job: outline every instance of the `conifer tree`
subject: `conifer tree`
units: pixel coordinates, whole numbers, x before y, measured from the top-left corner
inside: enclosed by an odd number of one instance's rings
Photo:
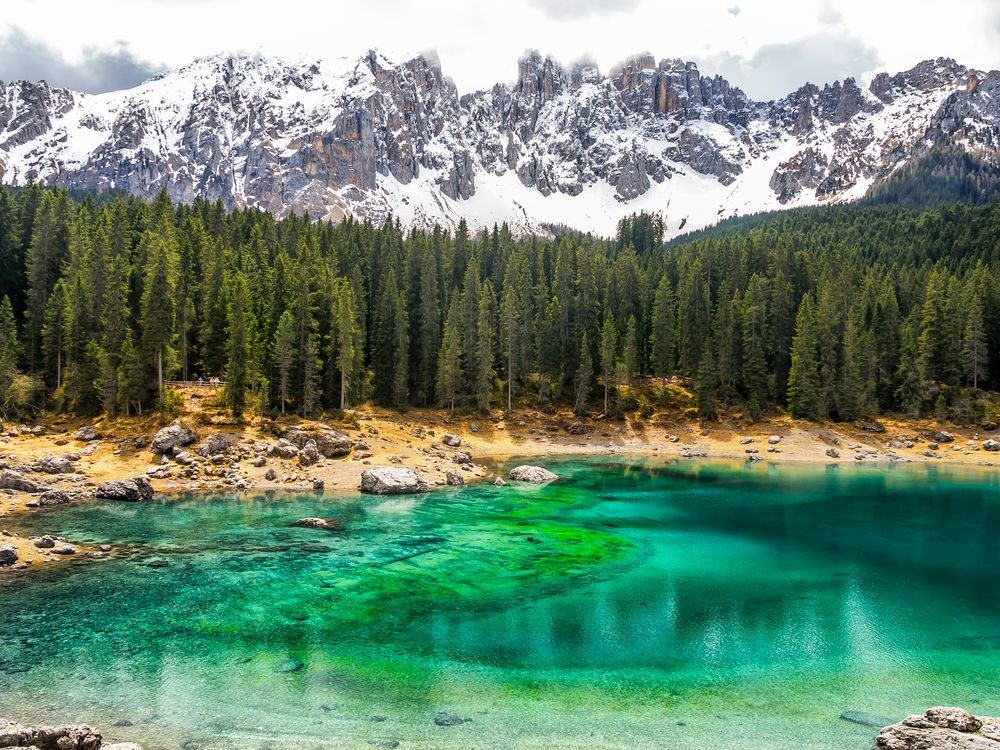
[[[817,330],[811,296],[808,292],[803,296],[796,318],[795,334],[792,343],[791,364],[788,383],[788,403],[792,413],[796,417],[815,420],[822,417],[819,372]]]
[[[580,363],[576,372],[575,383],[574,413],[581,415],[585,414],[593,378],[593,367],[587,333],[584,329],[580,345]]]
[[[172,226],[166,216],[156,228],[147,232],[143,242],[145,246],[147,264],[143,289],[141,326],[142,330],[142,347],[145,355],[152,364],[154,369],[158,401],[162,409],[164,405],[164,383],[172,363],[175,314],[174,299],[174,267],[176,252],[176,238]]]
[[[604,413],[608,414],[608,400],[609,386],[614,376],[617,363],[617,331],[609,313],[605,318],[601,333],[600,351],[601,367],[601,373],[604,386]]]
[[[650,341],[652,372],[659,377],[665,377],[671,374],[674,366],[675,332],[674,300],[672,286],[667,275],[663,274],[656,289],[653,302]]]
[[[988,374],[988,343],[982,302],[978,292],[973,291],[969,297],[966,309],[966,320],[962,340],[962,349],[964,369],[966,378],[971,384],[974,389],[978,389],[980,380],[984,380]]]
[[[717,412],[716,400],[718,383],[713,352],[713,346],[704,346],[696,384],[696,395],[699,415],[705,419],[715,419]]]
[[[492,291],[488,280],[484,285],[484,292],[480,294],[476,339],[476,349],[474,359],[474,395],[480,414],[489,414],[494,372],[493,367],[493,326],[491,306]]]
[[[625,381],[628,388],[631,389],[633,381],[638,373],[639,363],[639,358],[637,321],[634,315],[630,315],[627,322],[626,335],[623,350],[623,360]]]
[[[295,325],[291,311],[285,310],[280,317],[274,339],[274,359],[277,370],[277,383],[281,412],[284,416],[289,396],[291,381],[291,371],[295,357],[295,346],[296,342]],[[340,407],[343,408],[343,400]]]
[[[450,413],[453,413],[462,378],[462,357],[460,323],[461,317],[461,308],[456,295],[450,306],[445,321],[441,347],[438,359],[437,378],[436,390],[441,404],[447,406]]]
[[[16,322],[10,298],[5,294],[0,302],[0,399],[6,401],[6,396],[11,385],[19,375],[18,368],[18,362],[20,351]]]
[[[57,391],[62,388],[66,349],[66,335],[68,326],[67,301],[65,283],[60,278],[47,298],[41,334],[42,338],[42,350],[48,365],[49,374],[53,377],[54,387]]]
[[[232,280],[229,305],[229,319],[227,331],[226,400],[235,419],[241,419],[245,410],[247,389],[250,382],[250,363],[251,351],[249,337],[252,313],[248,285],[244,273],[238,271]]]

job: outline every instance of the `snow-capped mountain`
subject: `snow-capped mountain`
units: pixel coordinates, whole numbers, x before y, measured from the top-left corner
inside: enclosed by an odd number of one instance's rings
[[[860,199],[874,182],[931,146],[951,142],[996,158],[1000,145],[1000,72],[973,72],[951,60],[928,61],[897,75],[879,74],[866,89],[851,79],[822,87],[808,84],[777,102],[755,102],[720,77],[702,76],[695,63],[636,56],[606,74],[587,64],[566,68],[533,52],[520,59],[516,83],[461,96],[436,61],[421,56],[395,61],[373,51],[362,58],[301,62],[245,54],[204,58],[126,91],[89,95],[29,82],[0,83],[0,180],[15,185],[33,181],[90,189],[120,189],[149,198],[165,187],[174,199],[219,198],[229,207],[254,206],[282,215],[292,211],[335,220],[348,214],[380,221],[392,214],[408,225],[455,224],[464,217],[473,229],[506,221],[519,231],[537,231],[552,223],[610,235],[621,217],[642,210],[661,214],[670,236],[733,216],[777,208]]]

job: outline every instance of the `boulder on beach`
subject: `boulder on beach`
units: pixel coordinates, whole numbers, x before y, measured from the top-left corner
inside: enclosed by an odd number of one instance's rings
[[[524,465],[513,468],[509,473],[509,478],[516,481],[537,484],[545,484],[557,480],[559,476],[548,470],[537,466]]]
[[[0,546],[0,567],[5,567],[13,565],[18,562],[18,555],[16,549],[11,545]],[[0,741],[2,741],[2,725],[0,725]]]
[[[204,458],[208,458],[215,455],[225,453],[231,447],[231,443],[229,439],[226,435],[220,433],[216,433],[203,438],[193,449],[194,453]]]
[[[39,463],[38,467],[42,472],[50,474],[66,474],[73,473],[74,467],[72,460],[67,456],[47,456]]]
[[[986,750],[1000,750],[1000,719],[974,716],[964,709],[952,707],[934,707],[921,714],[910,715],[901,721],[883,728],[875,741],[875,747],[879,750]]]
[[[55,505],[60,505],[69,503],[70,497],[68,493],[58,490],[47,490],[37,497],[27,503],[27,507],[43,507]]]
[[[314,437],[317,450],[324,458],[336,458],[346,456],[351,450],[353,446],[353,442],[351,438],[342,433],[331,430],[324,430],[317,433]]]
[[[461,486],[465,484],[464,479],[461,475],[456,472],[450,471],[446,471],[446,481],[447,485],[452,486]]]
[[[423,477],[414,470],[406,467],[377,467],[363,471],[359,490],[364,493],[380,495],[411,494],[428,492],[430,487]]]
[[[153,489],[147,477],[137,477],[132,479],[113,480],[99,484],[94,494],[100,498],[129,502],[149,501],[153,498]]]
[[[175,420],[174,422],[158,431],[154,437],[150,446],[150,450],[155,453],[162,454],[169,452],[175,447],[187,445],[194,442],[196,438],[195,433],[181,424],[179,420]]]
[[[18,472],[10,469],[3,469],[0,473],[0,489],[7,489],[30,493],[35,493],[39,491],[39,487],[37,483],[32,480],[26,478]]]
[[[447,446],[452,447],[459,447],[462,441],[458,436],[451,434],[447,434],[442,437],[442,443]]]
[[[96,427],[88,425],[80,428],[74,433],[74,439],[83,442],[91,442],[99,439],[100,435]]]
[[[1000,442],[994,439],[990,438],[984,441],[982,446],[984,450],[992,452],[1000,451]]]

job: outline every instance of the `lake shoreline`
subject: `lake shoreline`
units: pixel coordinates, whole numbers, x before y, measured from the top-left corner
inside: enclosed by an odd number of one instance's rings
[[[993,453],[984,448],[993,432],[923,420],[894,420],[817,424],[778,416],[747,424],[740,419],[708,423],[684,419],[619,420],[579,419],[571,413],[547,414],[526,409],[501,420],[451,416],[440,410],[415,410],[405,413],[366,406],[340,421],[321,422],[288,418],[274,422],[259,420],[243,425],[207,422],[193,409],[181,415],[179,425],[190,432],[190,440],[163,454],[149,449],[162,423],[155,418],[84,421],[58,417],[40,428],[16,427],[5,429],[0,450],[5,472],[14,472],[36,486],[36,493],[8,489],[0,498],[0,546],[12,546],[19,560],[14,567],[56,563],[81,555],[101,557],[111,550],[83,547],[57,537],[54,545],[42,547],[5,526],[25,512],[55,513],[59,503],[38,505],[41,493],[60,502],[91,501],[100,483],[147,476],[155,493],[241,493],[318,491],[341,494],[357,492],[362,471],[379,466],[409,467],[421,474],[432,488],[448,486],[449,481],[467,483],[498,480],[500,467],[513,459],[541,463],[552,457],[614,456],[633,459],[694,460],[714,459],[768,463],[869,464],[915,463],[988,469],[997,465]],[[313,437],[322,431],[351,441],[347,455],[304,462],[294,447],[282,458],[273,447],[294,429]],[[193,452],[208,439],[217,441],[223,452],[201,456]],[[951,437],[947,443],[934,438]]]

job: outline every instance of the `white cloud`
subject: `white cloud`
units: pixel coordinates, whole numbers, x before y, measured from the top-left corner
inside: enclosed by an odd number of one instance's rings
[[[606,13],[620,13],[632,11],[638,6],[639,0],[531,0],[532,5],[539,8],[552,18],[561,19],[577,18]]]
[[[708,58],[700,65],[707,70],[714,70],[730,80],[739,82],[753,97],[767,100],[780,98],[808,82],[820,85],[849,77],[863,80],[878,68],[880,61],[876,52],[855,38],[833,34],[817,34],[793,42],[765,45],[748,58],[735,55],[723,54]]]
[[[45,80],[52,84],[90,93],[96,93],[133,87],[163,69],[163,65],[150,63],[137,57],[126,42],[119,40],[104,48],[84,47],[77,61],[67,61],[61,53],[42,40],[29,37],[22,29],[11,28],[0,40],[0,80]]]
[[[228,51],[262,51],[294,56],[330,57],[362,55],[368,48],[415,53],[436,48],[443,68],[463,92],[514,79],[518,57],[529,47],[569,62],[589,53],[605,71],[634,52],[647,49],[658,57],[696,59],[712,74],[715,61],[750,95],[762,99],[811,78],[820,83],[867,72],[862,69],[874,60],[891,72],[907,69],[923,59],[948,55],[977,68],[1000,68],[997,0],[700,0],[696,3],[632,0],[445,0],[419,3],[408,0],[201,0],[131,0],[125,13],[120,0],[3,0],[3,22],[22,29],[28,39],[59,51],[58,57],[69,66],[88,65],[87,48],[114,52],[117,40],[126,40],[128,53],[142,66],[147,59],[178,67],[196,56]],[[820,40],[823,56],[808,45]]]

